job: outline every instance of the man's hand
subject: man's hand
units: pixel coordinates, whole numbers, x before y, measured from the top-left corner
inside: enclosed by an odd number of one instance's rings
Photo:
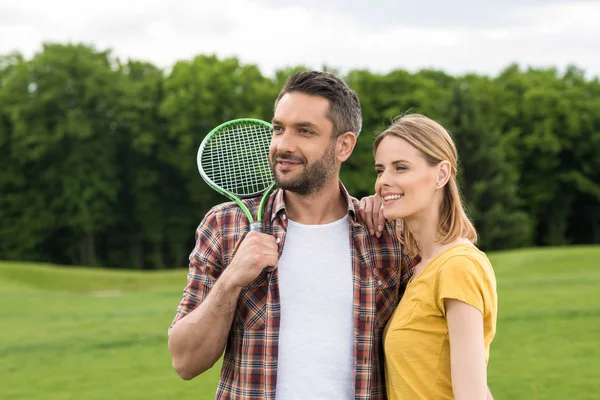
[[[243,240],[230,264],[222,274],[227,276],[227,281],[232,285],[241,288],[256,279],[265,268],[272,270],[277,267],[278,261],[278,247],[275,237],[267,234],[255,232],[249,232]]]
[[[361,219],[367,226],[371,235],[375,234],[379,238],[385,225],[385,218],[383,214],[382,203],[381,198],[377,195],[372,195],[362,198],[360,201],[360,205],[359,214]]]

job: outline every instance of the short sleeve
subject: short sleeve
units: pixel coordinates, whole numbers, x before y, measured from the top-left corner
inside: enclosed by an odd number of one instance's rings
[[[171,327],[178,321],[197,307],[208,295],[210,291],[223,269],[221,258],[222,251],[221,238],[221,234],[215,210],[213,209],[208,212],[196,230],[195,239],[195,246],[189,257],[189,272],[186,286],[184,290],[183,297],[177,309],[176,315],[171,325]]]
[[[445,315],[444,299],[455,299],[461,301],[474,307],[484,314],[487,307],[487,303],[489,299],[488,293],[488,286],[486,283],[486,275],[483,267],[474,258],[464,255],[458,255],[452,257],[443,264],[440,268],[437,281],[437,296],[436,300],[439,310]]]

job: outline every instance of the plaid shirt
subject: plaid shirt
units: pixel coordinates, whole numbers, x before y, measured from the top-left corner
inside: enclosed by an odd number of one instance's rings
[[[340,182],[340,189],[347,198],[353,275],[354,319],[355,332],[354,341],[355,399],[386,399],[383,362],[382,333],[399,300],[412,271],[409,258],[402,255],[402,248],[397,235],[389,224],[380,239],[370,235],[366,226],[359,222],[357,213],[358,201],[350,196]],[[264,272],[254,281],[242,289],[226,347],[216,399],[275,399],[277,373],[280,308],[278,273],[276,268],[273,272]],[[223,270],[231,261],[240,242],[249,230],[247,218],[235,203],[230,202],[211,208],[196,231],[196,245],[190,256],[188,283],[173,324],[189,313],[205,299]],[[285,243],[287,222],[282,190],[277,189],[271,196],[265,207],[263,219],[264,232],[274,235],[278,240],[280,257]],[[243,200],[255,216],[257,211],[259,199]]]

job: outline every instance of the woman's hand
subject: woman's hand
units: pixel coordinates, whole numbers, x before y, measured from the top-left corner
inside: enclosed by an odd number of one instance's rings
[[[381,236],[386,221],[383,213],[381,197],[377,195],[370,195],[372,196],[363,197],[360,201],[359,215],[361,219],[367,226],[371,235]]]

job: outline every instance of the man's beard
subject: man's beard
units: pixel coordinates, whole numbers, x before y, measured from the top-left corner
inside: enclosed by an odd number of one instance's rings
[[[336,140],[332,140],[329,146],[322,157],[311,164],[307,166],[307,161],[305,157],[292,155],[291,153],[275,153],[271,161],[273,171],[275,180],[279,188],[304,196],[310,195],[319,191],[323,188],[333,172],[335,171],[335,148]],[[299,162],[304,166],[304,171],[298,176],[287,180],[278,175],[276,168],[276,164],[277,160],[287,160]]]

